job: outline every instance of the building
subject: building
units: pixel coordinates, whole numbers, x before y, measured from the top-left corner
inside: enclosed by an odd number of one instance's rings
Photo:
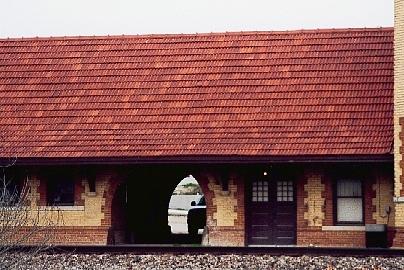
[[[394,35],[395,39],[394,44],[394,54],[395,58],[394,69],[394,142],[394,161],[395,183],[394,188],[395,214],[395,224],[396,230],[401,236],[397,237],[396,246],[404,246],[403,233],[404,235],[404,221],[403,217],[404,209],[404,178],[402,158],[402,133],[401,135],[403,121],[401,119],[404,114],[403,100],[404,94],[404,14],[404,0],[395,0],[395,26]]]
[[[167,224],[167,208],[172,191],[184,177],[192,174],[202,187],[207,204],[206,244],[211,245],[269,245],[366,246],[365,224],[387,225],[389,246],[404,247],[404,208],[399,146],[393,147],[393,138],[400,140],[400,107],[403,46],[393,46],[394,30],[390,28],[372,29],[347,29],[271,32],[223,33],[214,34],[6,39],[0,40],[0,122],[2,163],[16,158],[16,165],[12,168],[21,179],[29,178],[31,187],[31,206],[57,205],[63,216],[63,222],[57,229],[58,243],[70,244],[145,243],[163,243],[169,231]],[[394,89],[394,49],[396,53],[396,85]],[[398,100],[393,124],[394,92]],[[403,37],[401,28],[396,28],[396,40]],[[397,15],[404,10],[398,3]]]

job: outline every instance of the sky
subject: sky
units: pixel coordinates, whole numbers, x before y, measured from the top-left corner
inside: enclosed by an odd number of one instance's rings
[[[0,0],[0,38],[13,37],[58,36],[99,35],[189,33],[245,31],[293,30],[302,29],[335,28],[375,27],[393,26],[394,0],[241,0],[108,0]]]

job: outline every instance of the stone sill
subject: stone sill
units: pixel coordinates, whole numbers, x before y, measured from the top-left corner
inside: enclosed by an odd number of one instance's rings
[[[96,197],[97,195],[97,193],[95,192],[88,192],[85,194],[89,197]]]
[[[38,209],[41,210],[45,211],[48,210],[52,210],[69,211],[85,211],[84,206],[42,206]]]
[[[404,197],[394,197],[393,199],[394,203],[404,203]]]
[[[5,207],[0,207],[0,209],[13,210],[30,210],[35,211],[39,209],[39,211],[53,211],[57,210],[64,211],[83,211],[85,210],[84,206],[43,206],[31,208],[32,207],[22,206],[9,206]]]
[[[344,226],[322,226],[322,231],[365,231],[365,226],[359,226],[353,225],[351,226],[348,225]]]

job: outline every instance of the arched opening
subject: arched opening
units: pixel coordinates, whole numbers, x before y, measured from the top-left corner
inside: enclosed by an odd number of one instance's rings
[[[180,181],[172,193],[168,207],[168,222],[171,232],[171,241],[176,244],[187,243],[201,244],[203,231],[206,224],[206,204],[203,192],[197,180],[191,175],[189,175]]]
[[[110,191],[111,195],[110,203],[111,215],[111,223],[108,244],[176,244],[201,243],[203,229],[206,222],[206,207],[203,203],[202,191],[197,181],[192,177],[184,177],[189,170],[183,168],[164,165],[158,166],[145,166],[133,168],[128,168],[125,173]],[[202,216],[203,224],[195,224],[196,228],[194,227],[190,228],[191,234],[188,233],[188,224],[187,219],[189,212],[194,212],[201,211],[203,207],[203,212]],[[195,206],[190,205],[194,201]],[[196,219],[192,217],[192,222]]]

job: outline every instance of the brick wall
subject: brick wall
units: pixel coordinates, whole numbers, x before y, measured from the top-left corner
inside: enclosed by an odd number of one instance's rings
[[[396,20],[395,22],[399,29],[395,29],[395,75],[395,91],[395,121],[396,119],[396,114],[399,115],[398,119],[400,131],[398,135],[398,139],[395,138],[395,145],[398,145],[399,149],[399,153],[395,153],[395,161],[398,161],[399,165],[399,169],[395,168],[394,196],[396,201],[393,203],[394,215],[394,227],[392,228],[391,235],[392,246],[401,248],[404,247],[404,158],[403,160],[404,147],[402,143],[404,139],[404,117],[401,113],[403,109],[404,105],[401,104],[401,97],[403,97],[403,103],[404,101],[404,83],[403,85],[404,74],[403,70],[404,64],[404,50],[403,46],[404,40],[404,24],[403,19],[399,20],[397,18],[399,16],[404,16],[404,1],[396,1]],[[396,81],[399,77],[400,82]]]
[[[108,228],[96,226],[65,226],[61,227],[36,228],[28,227],[24,227],[19,229],[18,233],[14,234],[17,236],[14,240],[9,236],[9,243],[17,243],[21,245],[39,244],[50,245],[48,244],[57,245],[57,244],[64,245],[88,245],[92,244],[97,245],[105,245],[108,233]]]
[[[325,205],[325,199],[323,195],[324,191],[325,191],[325,187],[322,180],[322,174],[318,172],[310,172],[305,176],[306,180],[304,186],[304,192],[305,196],[303,201],[305,210],[304,215],[304,219],[307,226],[314,227],[322,226],[325,215],[324,209]]]
[[[297,245],[338,246],[365,246],[365,232],[359,228],[354,229],[346,228],[342,231],[334,227],[333,185],[330,171],[325,167],[307,168],[304,173],[298,176],[297,183]],[[82,204],[60,211],[63,220],[55,230],[55,242],[63,244],[103,244],[107,243],[113,220],[112,216],[113,200],[116,190],[122,180],[117,171],[104,169],[98,171],[96,177],[96,193],[90,193],[87,180],[81,179],[77,188],[81,193]],[[196,176],[206,197],[207,207],[207,224],[204,245],[242,246],[246,245],[245,226],[245,180],[240,172],[226,173],[216,173],[213,169]],[[385,224],[388,220],[383,209],[392,204],[392,197],[393,181],[389,171],[376,168],[365,181],[365,222]],[[30,198],[31,206],[36,206],[41,200],[42,191],[39,177],[32,177]],[[397,246],[403,246],[402,238],[396,237],[404,232],[404,225],[396,230],[390,230],[389,234],[392,242]],[[222,183],[222,177],[227,177],[228,183],[228,190]],[[395,225],[394,219],[390,218],[389,225]]]
[[[58,243],[66,245],[83,245],[87,244],[100,245],[106,245],[107,243],[108,231],[109,227],[95,226],[70,226],[68,227],[56,228],[53,233],[54,233],[54,239],[53,243]]]
[[[110,208],[105,208],[105,203],[113,173],[109,171],[100,171],[96,177],[96,192],[90,192],[87,180],[84,175],[75,175],[75,202],[73,206],[61,206],[59,207],[47,206],[46,189],[46,179],[41,172],[47,169],[42,167],[40,173],[36,170],[32,170],[28,184],[30,187],[29,199],[31,207],[31,215],[33,220],[39,214],[38,225],[45,226],[52,225],[53,242],[60,244],[106,244],[108,231],[110,226]]]
[[[324,231],[320,228],[316,227],[308,227],[303,229],[302,229],[297,232],[297,244],[303,246],[322,246],[345,247],[365,247],[365,233],[362,231]]]
[[[364,205],[364,220],[365,224],[376,224],[376,219],[375,221],[374,216],[376,209],[374,203],[376,200],[376,193],[374,189],[373,188],[376,182],[376,175],[369,175],[366,180],[365,178],[364,181],[363,185]],[[380,182],[381,186],[384,183]]]
[[[392,233],[393,243],[394,246],[404,247],[404,187],[404,176],[403,151],[404,123],[404,0],[395,0],[395,16],[394,39],[394,119],[394,167],[395,177],[394,194],[397,201],[394,205],[395,215],[394,225],[395,229]]]
[[[334,225],[334,202],[333,189],[334,189],[333,185],[332,180],[329,176],[330,175],[324,175],[323,173],[322,181],[325,187],[323,194],[322,194],[325,199],[325,204],[324,208],[325,214],[325,218],[323,222],[323,226],[330,226]]]
[[[335,226],[334,217],[334,204],[332,171],[326,168],[320,169],[307,169],[302,177],[298,179],[297,188],[297,244],[304,246],[332,246],[355,247],[364,247],[366,243],[365,232],[363,226]],[[393,180],[387,169],[381,166],[373,169],[374,173],[369,173],[364,180],[364,219],[366,224],[386,224],[388,219],[384,209],[388,206],[392,204],[392,192]],[[372,169],[364,167],[357,169],[367,171],[372,171]],[[392,224],[393,220],[389,219],[389,224]]]
[[[325,167],[308,168],[297,178],[297,244],[305,246],[311,245],[324,246],[364,247],[366,242],[364,226],[335,226],[334,219],[333,172],[329,166]],[[208,245],[245,245],[245,225],[244,208],[240,209],[240,205],[244,206],[244,182],[240,176],[234,175],[229,182],[229,191],[223,191],[217,176],[210,174],[197,178],[204,187],[204,192],[207,199],[207,213]],[[392,190],[393,182],[390,169],[383,166],[372,166],[356,168],[354,170],[369,172],[364,179],[364,223],[369,224],[374,223],[385,224],[388,219],[384,210],[392,201]],[[389,217],[389,225],[393,221]]]
[[[361,247],[365,246],[365,236],[363,231],[347,230],[341,231],[333,230],[332,226],[334,225],[333,188],[332,180],[329,176],[330,173],[324,168],[310,168],[305,170],[304,175],[298,179],[297,188],[297,210],[298,214],[297,219],[297,245],[306,246],[331,246],[354,247]]]
[[[40,205],[40,213],[46,213],[53,212],[57,214],[58,219],[52,219],[58,226],[53,232],[55,236],[55,243],[64,244],[107,244],[111,235],[111,226],[120,224],[119,217],[114,211],[114,219],[112,216],[114,196],[116,190],[122,181],[118,168],[103,168],[96,171],[96,192],[90,192],[88,183],[84,174],[77,178],[75,184],[75,206],[52,208],[46,205],[46,182],[40,173],[34,173],[30,179],[31,191],[30,198],[32,209]],[[241,246],[245,245],[244,196],[244,180],[236,173],[217,174],[210,172],[197,178],[205,195],[207,203],[207,232],[205,244],[210,245],[220,245]],[[224,190],[219,177],[228,177],[228,190]],[[40,171],[47,170],[42,167]]]
[[[101,175],[96,182],[96,192],[94,193],[89,192],[89,188],[86,182],[84,184],[84,192],[81,192],[81,198],[79,205],[75,204],[75,206],[67,207],[52,207],[55,209],[62,209],[60,212],[62,216],[62,226],[75,226],[79,224],[83,226],[102,226],[101,221],[104,217],[103,206],[105,203],[104,190],[108,188],[109,182],[109,175]],[[37,207],[36,202],[40,202],[39,206],[41,206],[44,211],[52,209],[51,207],[46,206],[46,196],[44,199],[46,187],[45,182],[37,177],[32,177],[30,182],[31,188],[31,202],[35,202],[35,204],[30,203],[32,207]],[[76,191],[80,192],[82,188]],[[81,186],[80,184],[75,186]]]
[[[394,182],[386,175],[376,175],[374,184],[372,186],[373,191],[372,208],[372,219],[374,223],[381,224],[387,224],[387,222],[390,227],[394,226],[394,221],[395,215],[394,211],[393,196]],[[388,207],[390,209],[390,213],[388,216]]]
[[[215,246],[245,246],[245,232],[244,193],[244,181],[240,176],[234,173],[230,173],[229,175],[222,175],[209,172],[205,172],[200,175],[197,178],[203,190],[207,204],[207,232],[203,244]],[[223,190],[220,178],[223,177],[228,177],[228,190]]]
[[[395,195],[400,196],[402,188],[402,170],[400,166],[400,163],[402,159],[402,155],[400,149],[402,145],[402,140],[399,135],[402,130],[399,119],[404,117],[404,0],[395,0],[395,17],[394,40],[394,136],[394,149],[395,169],[394,167],[395,175]]]

